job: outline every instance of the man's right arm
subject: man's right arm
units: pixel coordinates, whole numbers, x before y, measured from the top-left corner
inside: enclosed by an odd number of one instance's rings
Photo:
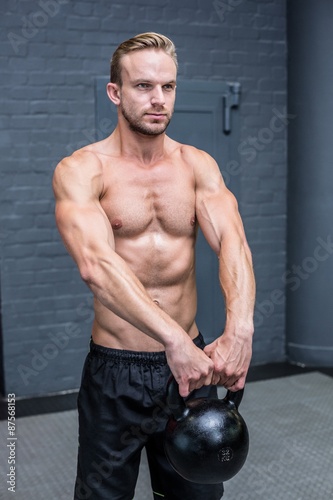
[[[97,299],[106,307],[114,313],[149,336],[160,342],[165,348],[169,366],[179,385],[180,395],[185,396],[194,389],[211,382],[213,363],[202,351],[195,346],[186,333],[171,317],[155,304],[141,283],[126,263],[115,251],[114,237],[110,223],[99,201],[103,188],[102,167],[94,154],[89,152],[77,152],[72,157],[64,159],[56,168],[53,181],[53,185],[56,201],[56,222],[66,248],[77,264],[82,278],[87,284]]]

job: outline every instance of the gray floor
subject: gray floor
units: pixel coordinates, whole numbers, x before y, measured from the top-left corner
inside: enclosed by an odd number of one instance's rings
[[[316,372],[305,374],[265,381],[248,383],[240,410],[249,427],[251,443],[247,462],[238,475],[225,484],[225,500],[333,500],[333,378]],[[8,493],[6,483],[6,475],[8,471],[6,442],[7,434],[7,422],[0,422],[1,447],[0,454],[0,498],[20,500],[71,500],[76,466],[77,420],[75,411],[63,412],[17,419],[17,481],[15,494]],[[146,461],[143,456],[135,500],[152,500]]]

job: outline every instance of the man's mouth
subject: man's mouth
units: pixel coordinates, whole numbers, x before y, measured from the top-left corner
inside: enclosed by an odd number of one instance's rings
[[[146,113],[146,115],[155,119],[161,119],[165,117],[166,115],[162,113]]]

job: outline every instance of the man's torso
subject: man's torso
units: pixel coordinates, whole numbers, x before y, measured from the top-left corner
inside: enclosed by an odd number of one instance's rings
[[[100,203],[108,218],[112,228],[115,240],[115,250],[126,262],[141,282],[152,299],[187,331],[193,339],[197,334],[197,328],[194,321],[196,312],[195,265],[194,251],[197,228],[195,213],[195,180],[192,166],[185,161],[181,146],[169,140],[169,153],[166,157],[147,166],[130,159],[103,153],[100,143],[89,146],[89,150],[95,152],[102,164],[103,178],[103,191],[100,196]],[[95,299],[95,319],[93,327],[93,338],[96,343],[110,347],[143,351],[162,351],[163,346],[114,314]]]

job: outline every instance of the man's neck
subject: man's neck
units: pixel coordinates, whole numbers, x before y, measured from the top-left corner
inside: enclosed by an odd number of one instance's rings
[[[165,140],[166,136],[165,133],[158,135],[147,135],[133,131],[128,128],[118,124],[113,134],[112,134],[118,145],[120,151],[120,155],[123,157],[133,158],[142,164],[148,166],[162,159],[165,155]]]

